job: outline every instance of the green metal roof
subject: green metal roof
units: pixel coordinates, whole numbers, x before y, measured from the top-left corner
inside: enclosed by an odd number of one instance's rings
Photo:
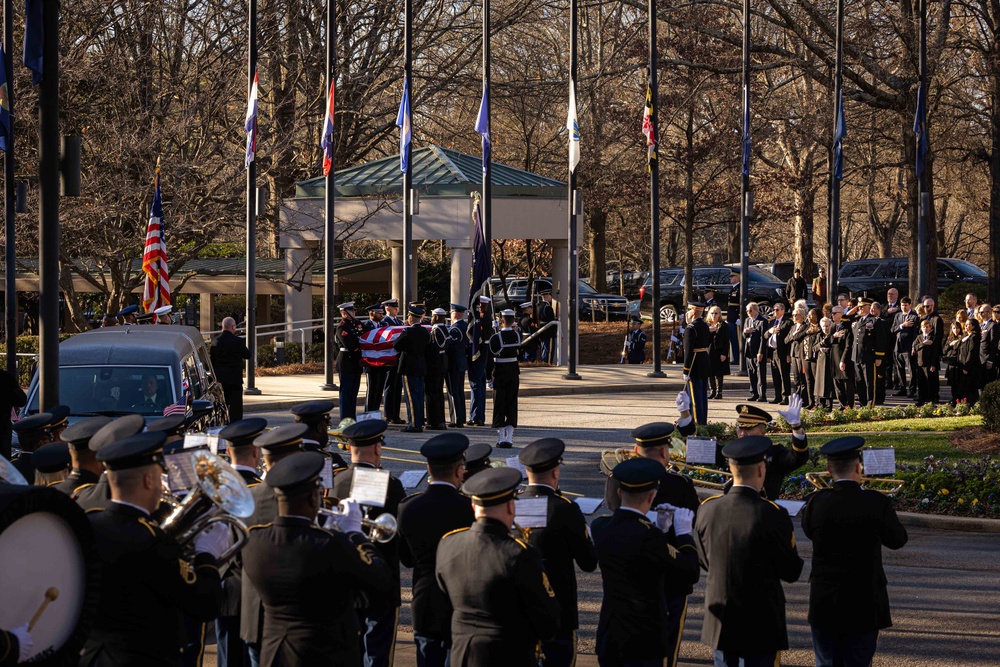
[[[412,151],[412,186],[425,195],[452,196],[466,196],[482,187],[482,158],[435,145]],[[339,170],[335,174],[337,196],[401,195],[402,178],[399,155],[395,155],[371,162]],[[493,162],[491,171],[493,194],[497,196],[541,196],[558,197],[565,196],[566,183],[512,167]],[[325,177],[317,177],[296,183],[296,197],[325,197]]]

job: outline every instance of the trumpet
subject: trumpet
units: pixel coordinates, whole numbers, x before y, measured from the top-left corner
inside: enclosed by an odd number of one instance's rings
[[[386,543],[392,540],[397,531],[397,523],[395,517],[388,513],[384,513],[371,520],[363,516],[361,523],[363,527],[367,529],[367,534],[369,538],[379,543]],[[319,508],[319,516],[333,518],[338,518],[344,516],[344,512],[334,509]]]
[[[886,495],[893,495],[901,491],[906,481],[890,478],[886,478],[862,476],[861,481],[862,487],[868,489],[877,491]],[[811,472],[805,474],[806,479],[817,489],[825,489],[832,487],[830,473],[826,472]]]

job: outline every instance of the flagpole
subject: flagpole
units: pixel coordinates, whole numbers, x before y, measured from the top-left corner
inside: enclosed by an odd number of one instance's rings
[[[325,179],[324,266],[325,270],[324,289],[324,332],[333,332],[335,328],[334,316],[336,303],[335,234],[335,153],[331,150],[331,163]],[[336,0],[327,0],[326,29],[327,33],[326,58],[326,87],[329,95],[333,89],[331,85],[335,75],[336,47]],[[324,383],[320,389],[330,391],[339,389],[334,381],[335,362],[337,349],[333,335],[324,335]],[[327,98],[327,113],[329,113],[330,100]]]
[[[246,200],[246,221],[247,225],[246,258],[246,344],[250,352],[250,357],[247,362],[247,379],[244,395],[260,395],[260,390],[255,387],[255,368],[257,355],[256,336],[256,206],[257,202],[256,183],[256,154],[247,167]],[[248,99],[252,93],[257,67],[257,0],[249,0],[248,25],[249,32],[248,57]],[[253,129],[255,142],[257,129]]]
[[[659,178],[658,155],[653,159],[648,159],[650,183],[651,246],[652,294],[652,313],[653,323],[652,332],[653,370],[646,375],[652,378],[664,378],[661,359],[660,280]],[[658,114],[658,100],[657,71],[658,59],[656,39],[657,27],[656,0],[648,0],[648,84],[652,101],[650,116],[651,136],[658,142],[657,118]],[[659,146],[653,145],[653,151],[657,150]]]
[[[833,304],[839,290],[838,281],[840,261],[840,250],[839,246],[840,234],[841,180],[837,175],[838,155],[838,130],[843,94],[842,60],[843,54],[843,22],[844,0],[837,0],[836,51],[834,81],[834,105],[833,136],[830,165],[830,179],[829,183],[830,199],[829,249],[828,256],[827,287],[827,298]],[[842,145],[840,149],[842,156]]]
[[[750,60],[751,44],[750,21],[750,0],[743,0],[743,28],[742,71],[744,106],[743,118],[745,127],[743,128],[744,136],[741,148],[742,158],[740,244],[740,289],[738,295],[730,295],[739,299],[740,306],[738,319],[742,320],[746,316],[746,310],[749,300],[749,251],[750,219],[753,214],[753,197],[750,187],[750,151],[748,144],[750,129]],[[747,367],[746,354],[740,354],[740,373],[746,372]],[[736,323],[727,323],[728,327]],[[737,341],[741,337],[737,333]]]
[[[565,289],[568,320],[568,355],[567,372],[561,376],[569,380],[578,380],[582,378],[577,372],[578,342],[578,255],[577,212],[581,204],[577,187],[576,167],[570,162],[568,190],[568,233],[567,240],[568,274]],[[570,90],[575,93],[578,70],[578,0],[570,0]],[[574,138],[571,134],[569,138],[571,146]],[[575,106],[575,98],[571,101]],[[573,109],[574,117],[577,110]]]
[[[409,108],[409,139],[406,147],[401,144],[401,150],[409,153],[403,177],[403,254],[403,290],[401,308],[404,314],[408,312],[409,304],[416,299],[413,281],[413,260],[412,197],[412,140],[413,98],[412,63],[412,0],[404,0],[404,82],[409,88],[408,102]]]
[[[40,284],[39,335],[39,410],[45,410],[59,404],[59,287],[58,280],[60,179],[59,174],[59,45],[58,41],[59,19],[59,0],[50,0],[44,3],[42,12],[43,56],[43,71],[39,94],[39,174],[40,196],[39,229],[39,278]]]
[[[918,294],[911,293],[911,298],[917,298],[931,291],[928,282],[927,241],[930,202],[927,190],[928,177],[924,155],[922,155],[924,139],[922,135],[926,132],[926,119],[928,95],[927,80],[927,0],[919,0],[919,62],[920,90],[923,95],[923,106],[918,105],[920,131],[916,137],[916,159],[920,166],[917,182],[919,196],[918,203],[917,266],[917,278]]]
[[[484,154],[482,191],[483,199],[482,204],[483,234],[489,260],[489,276],[493,276],[492,251],[492,156],[490,150],[488,155]],[[491,9],[490,0],[483,0],[483,86],[484,96],[488,95],[491,78],[491,51],[490,18]],[[491,100],[487,99],[486,126],[488,134],[491,130]],[[528,291],[532,288],[529,284]],[[491,141],[493,136],[489,134]]]
[[[16,250],[15,246],[16,234],[16,206],[14,116],[14,94],[12,56],[11,47],[13,40],[13,17],[12,0],[4,0],[3,30],[4,34],[4,60],[2,64],[7,82],[7,98],[10,121],[5,158],[5,318],[6,344],[6,371],[17,378],[16,338],[17,334]],[[9,457],[9,449],[0,453]]]

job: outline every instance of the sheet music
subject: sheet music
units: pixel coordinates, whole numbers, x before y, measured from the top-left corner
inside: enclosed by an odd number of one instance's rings
[[[331,464],[325,463],[320,473],[320,480],[324,489],[331,489],[333,486],[333,468]]]
[[[790,516],[796,516],[806,504],[805,501],[789,500],[780,499],[775,501],[775,503],[786,510]]]
[[[526,478],[526,469],[524,465],[520,462],[517,456],[507,457],[505,460],[506,466],[512,468],[516,469],[522,474],[522,478]]]
[[[605,499],[601,498],[580,497],[572,499],[580,508],[584,515],[592,515],[603,503]]]
[[[164,456],[167,469],[169,491],[173,494],[189,491],[197,485],[198,479],[195,469],[192,455],[187,452],[180,452]]]
[[[186,434],[183,443],[184,450],[203,447],[207,447],[212,453],[217,455],[219,450],[219,436],[216,434],[202,434]]]
[[[686,453],[685,462],[693,464],[715,464],[717,460],[717,440],[714,438],[695,436],[689,436],[686,441]]]
[[[863,450],[863,462],[864,474],[868,476],[885,475],[892,475],[896,473],[895,452],[894,448],[875,448]]]
[[[390,476],[389,471],[362,467],[353,468],[352,483],[350,497],[362,505],[384,508]]]
[[[515,500],[515,523],[523,528],[544,528],[547,524],[547,520],[548,498],[544,496],[539,497],[523,498]]]
[[[405,489],[414,489],[419,485],[427,474],[425,470],[407,470],[400,474],[399,479]]]

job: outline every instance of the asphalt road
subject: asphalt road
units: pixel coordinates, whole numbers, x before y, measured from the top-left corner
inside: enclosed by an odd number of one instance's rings
[[[909,543],[899,552],[886,551],[884,557],[895,626],[881,634],[875,666],[948,665],[997,665],[1000,658],[1000,534],[993,535],[911,528]],[[631,446],[630,428],[651,421],[673,421],[676,417],[672,394],[655,392],[630,395],[608,394],[526,398],[521,401],[515,444],[522,446],[539,437],[557,436],[568,444],[561,484],[563,489],[594,497],[603,497],[604,478],[596,466],[602,449]],[[808,561],[800,581],[786,586],[790,649],[781,659],[784,665],[815,665],[807,619],[809,561],[812,547],[794,520],[800,554]],[[595,631],[601,599],[600,573],[579,573],[581,628],[579,633],[581,653],[593,652]],[[702,622],[704,577],[690,599],[681,657],[689,664],[710,664],[710,651],[698,642]],[[404,434],[392,429],[387,437],[388,446],[412,450],[415,454],[390,454],[418,459],[418,447],[435,432]],[[710,420],[735,417],[733,406],[746,391],[729,391],[732,401],[711,401]],[[410,632],[409,571],[403,568],[404,604],[400,617],[400,632]],[[496,431],[483,427],[463,429],[472,442],[496,443]],[[276,426],[291,421],[287,412],[255,412]],[[396,473],[418,466],[386,461],[386,467]],[[511,450],[494,450],[494,461],[498,455],[515,456],[518,448]]]

